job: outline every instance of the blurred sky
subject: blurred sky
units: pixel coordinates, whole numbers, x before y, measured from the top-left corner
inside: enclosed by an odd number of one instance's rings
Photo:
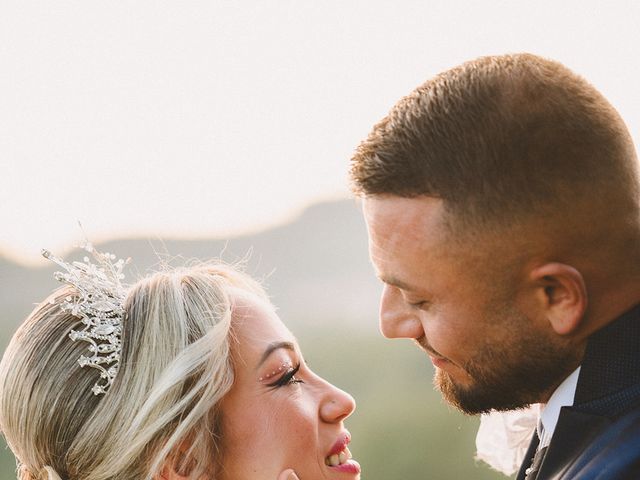
[[[480,55],[527,51],[558,59],[593,82],[622,113],[638,145],[640,130],[640,3],[636,0],[437,1],[269,0],[199,1],[129,0],[0,0],[0,253],[28,262],[37,260],[41,246],[59,251],[80,241],[79,219],[93,241],[135,235],[171,237],[224,236],[265,228],[288,217],[315,200],[348,196],[347,175],[349,157],[357,144],[398,99],[436,72]]]

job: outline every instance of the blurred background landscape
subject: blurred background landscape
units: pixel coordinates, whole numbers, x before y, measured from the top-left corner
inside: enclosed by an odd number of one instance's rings
[[[306,360],[315,371],[354,396],[359,407],[347,423],[353,437],[351,452],[364,468],[362,478],[368,480],[413,479],[494,479],[505,478],[474,461],[474,441],[478,420],[464,416],[445,406],[431,383],[433,371],[428,358],[409,341],[383,339],[377,330],[377,305],[380,286],[368,261],[365,225],[355,200],[320,203],[310,207],[290,223],[253,235],[224,240],[177,241],[171,240],[124,239],[101,244],[99,248],[124,258],[132,257],[128,281],[168,263],[178,265],[189,260],[219,258],[231,262],[245,259],[247,272],[262,280],[279,311],[280,316],[298,338]],[[11,334],[37,302],[58,286],[52,275],[55,265],[28,269],[4,258],[0,260],[2,320],[1,347],[5,348]],[[14,478],[15,462],[10,452],[3,448],[0,460],[0,479]],[[77,250],[69,254],[68,259],[79,259],[84,252]]]
[[[525,51],[556,59],[590,80],[620,112],[635,139],[640,131],[640,62],[638,58],[640,1],[603,2],[598,0],[495,0],[480,2],[465,0],[324,0],[320,2],[293,0],[118,0],[1,0],[0,9],[0,349],[4,347],[19,322],[55,287],[52,266],[38,254],[43,246],[68,259],[82,254],[70,248],[87,236],[102,249],[133,259],[129,279],[165,264],[218,257],[230,262],[245,258],[248,272],[263,280],[283,318],[297,336],[313,369],[354,395],[359,407],[347,424],[353,433],[353,454],[362,462],[365,480],[446,480],[502,478],[473,460],[477,421],[449,409],[432,388],[433,366],[409,341],[385,341],[377,331],[377,307],[380,287],[367,258],[367,242],[362,217],[348,187],[349,158],[360,141],[400,98],[439,72],[479,56]],[[0,480],[14,478],[14,463],[7,449],[0,449]]]

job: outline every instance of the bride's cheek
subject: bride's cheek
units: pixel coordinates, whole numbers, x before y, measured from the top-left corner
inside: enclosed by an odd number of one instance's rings
[[[278,443],[282,451],[286,453],[285,468],[293,468],[300,472],[316,472],[314,476],[308,478],[316,478],[317,474],[318,464],[321,453],[319,449],[317,439],[318,425],[314,417],[305,412],[296,411],[291,413],[288,417],[282,419]]]
[[[276,472],[285,461],[286,450],[281,448],[280,424],[282,420],[281,415],[272,403],[263,401],[258,404],[248,403],[238,410],[234,409],[233,414],[223,421],[223,450],[224,454],[223,463],[227,465],[232,465],[234,471],[242,472],[254,479],[268,478],[270,474],[274,480],[280,472]]]

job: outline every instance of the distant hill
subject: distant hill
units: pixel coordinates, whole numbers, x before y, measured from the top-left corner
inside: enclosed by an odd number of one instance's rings
[[[121,239],[95,245],[101,250],[132,258],[129,281],[159,267],[164,262],[176,265],[192,259],[204,260],[219,257],[228,262],[247,259],[246,270],[255,277],[263,280],[284,321],[296,332],[299,328],[316,328],[339,325],[349,328],[375,330],[379,286],[368,260],[366,230],[362,216],[356,203],[350,200],[316,204],[306,209],[292,222],[260,233],[227,239],[216,238],[192,240],[160,239]],[[56,267],[31,268],[22,266],[0,256],[0,296],[2,331],[0,347],[4,348],[7,339],[36,303],[42,300],[57,284],[51,276]],[[74,259],[82,257],[84,252],[74,251],[67,258]]]
[[[452,479],[498,480],[503,477],[473,462],[474,440],[477,420],[449,411],[431,385],[432,369],[426,356],[407,342],[385,340],[377,332],[377,307],[380,288],[368,260],[366,231],[362,216],[354,201],[339,201],[312,206],[290,223],[256,234],[227,239],[218,238],[194,240],[122,239],[96,245],[99,249],[132,259],[130,280],[166,262],[180,265],[186,259],[208,259],[220,256],[229,263],[247,257],[246,270],[264,282],[284,321],[299,339],[305,358],[316,372],[353,394],[358,402],[358,411],[346,421],[354,439],[350,449],[363,466],[364,476],[368,480],[409,479]],[[0,257],[0,297],[2,329],[0,336],[0,351],[4,348],[10,336],[35,303],[43,299],[57,284],[52,277],[55,265],[41,268],[27,268]],[[0,479],[15,478],[15,460],[0,437]],[[82,251],[74,251],[67,258],[74,259],[83,256]]]

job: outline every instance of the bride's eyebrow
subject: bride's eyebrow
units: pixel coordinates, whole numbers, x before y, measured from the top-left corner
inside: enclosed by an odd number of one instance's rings
[[[260,367],[273,352],[279,349],[284,349],[292,351],[295,351],[295,346],[292,342],[284,341],[277,341],[279,342],[274,342],[268,345],[263,354],[256,368]]]

